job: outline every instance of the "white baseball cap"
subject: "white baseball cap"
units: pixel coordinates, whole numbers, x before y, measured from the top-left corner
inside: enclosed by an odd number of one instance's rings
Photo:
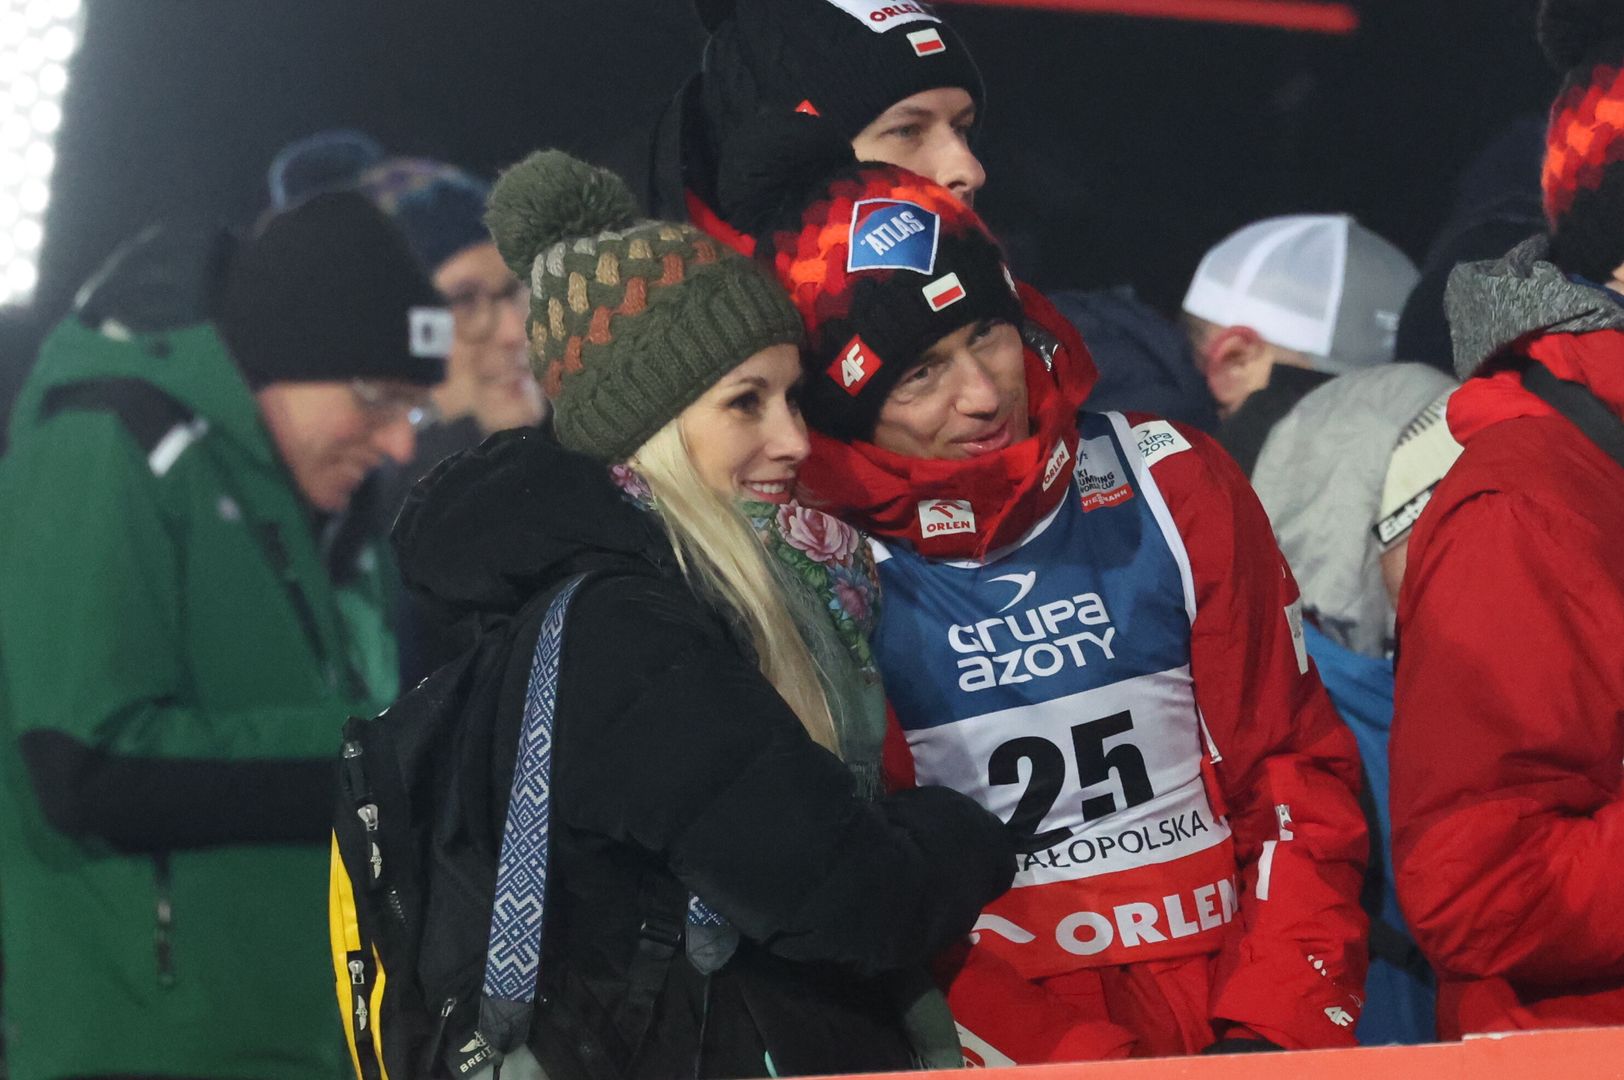
[[[1202,258],[1183,303],[1184,312],[1219,326],[1248,326],[1272,344],[1312,356],[1318,369],[1343,372],[1392,360],[1399,314],[1419,275],[1413,263],[1398,249],[1346,215],[1292,215],[1255,222],[1228,236]]]

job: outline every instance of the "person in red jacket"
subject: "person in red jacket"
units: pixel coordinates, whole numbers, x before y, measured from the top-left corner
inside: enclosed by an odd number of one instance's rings
[[[1437,489],[1414,529],[1400,602],[1396,710],[1391,740],[1391,803],[1398,896],[1416,939],[1439,975],[1439,1027],[1445,1038],[1480,1031],[1624,1023],[1624,928],[1614,912],[1624,878],[1624,566],[1617,549],[1624,529],[1624,157],[1624,133],[1614,118],[1624,109],[1624,11],[1615,3],[1547,2],[1541,14],[1542,42],[1569,77],[1553,108],[1543,183],[1551,235],[1522,244],[1501,261],[1457,267],[1446,294],[1459,374],[1467,380],[1449,403],[1446,421],[1465,451]]]
[[[805,411],[814,445],[802,475],[805,498],[871,533],[885,598],[872,643],[918,779],[967,792],[1011,826],[1023,853],[1014,889],[984,912],[970,944],[945,973],[967,1055],[986,1064],[1352,1044],[1366,960],[1365,921],[1358,902],[1366,850],[1354,741],[1332,708],[1303,648],[1298,594],[1263,511],[1231,458],[1197,430],[1141,414],[1079,412],[1097,378],[1084,343],[1038,292],[1016,284],[979,217],[944,188],[895,166],[856,163],[836,132],[808,119],[794,145],[762,147],[783,175],[742,169],[762,185],[758,254],[786,286],[807,324]]]

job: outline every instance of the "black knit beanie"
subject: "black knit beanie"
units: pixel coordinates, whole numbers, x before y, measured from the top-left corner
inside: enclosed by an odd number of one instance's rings
[[[432,385],[443,379],[443,359],[450,346],[451,316],[402,235],[369,199],[353,191],[320,194],[269,220],[260,232],[243,245],[228,270],[216,321],[230,351],[253,389],[275,382],[306,382],[374,378]]]
[[[704,55],[703,106],[713,135],[720,144],[737,125],[759,115],[799,111],[827,117],[850,140],[895,103],[922,91],[955,86],[968,92],[981,112],[986,92],[979,72],[959,36],[924,3],[906,0],[702,0],[699,13],[712,33]]]

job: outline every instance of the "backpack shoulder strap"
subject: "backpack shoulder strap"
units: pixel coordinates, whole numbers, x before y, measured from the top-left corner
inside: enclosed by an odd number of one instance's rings
[[[192,410],[171,395],[140,378],[106,377],[64,384],[47,391],[40,406],[39,419],[43,421],[66,411],[89,411],[110,413],[119,420],[146,456],[155,475],[163,476],[187,447],[208,430],[207,421],[196,417]]]
[[[1559,378],[1543,365],[1533,363],[1523,372],[1523,383],[1526,389],[1540,398],[1580,429],[1582,433],[1624,468],[1624,424],[1586,386]]]
[[[539,981],[548,870],[551,763],[559,671],[568,608],[589,575],[581,573],[567,580],[551,598],[536,641],[526,693],[517,756],[501,843],[477,1031],[500,1056],[521,1047],[528,1035]]]

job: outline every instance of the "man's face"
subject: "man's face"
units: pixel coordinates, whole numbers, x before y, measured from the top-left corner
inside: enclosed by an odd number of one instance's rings
[[[851,142],[858,160],[879,162],[906,168],[948,189],[966,205],[972,205],[976,192],[985,184],[986,173],[969,146],[968,137],[975,120],[975,105],[968,91],[954,87],[923,91],[897,102],[867,126]]]
[[[438,267],[432,282],[445,297],[455,319],[455,341],[446,361],[446,380],[435,392],[436,404],[447,419],[472,414],[483,433],[536,424],[544,414],[541,391],[529,368],[525,332],[529,295],[526,286],[517,280],[503,261],[494,243],[485,243],[461,251]]]
[[[919,364],[905,372],[882,406],[871,442],[883,449],[915,457],[961,460],[1000,450],[1030,435],[1023,343],[1016,326],[1002,320],[981,320],[944,337],[924,353]]]
[[[303,497],[318,510],[331,513],[344,510],[367,475],[386,458],[404,465],[412,459],[415,447],[414,420],[428,400],[428,388],[391,380],[355,380],[351,382],[285,382],[269,384],[255,394],[274,443]]]

